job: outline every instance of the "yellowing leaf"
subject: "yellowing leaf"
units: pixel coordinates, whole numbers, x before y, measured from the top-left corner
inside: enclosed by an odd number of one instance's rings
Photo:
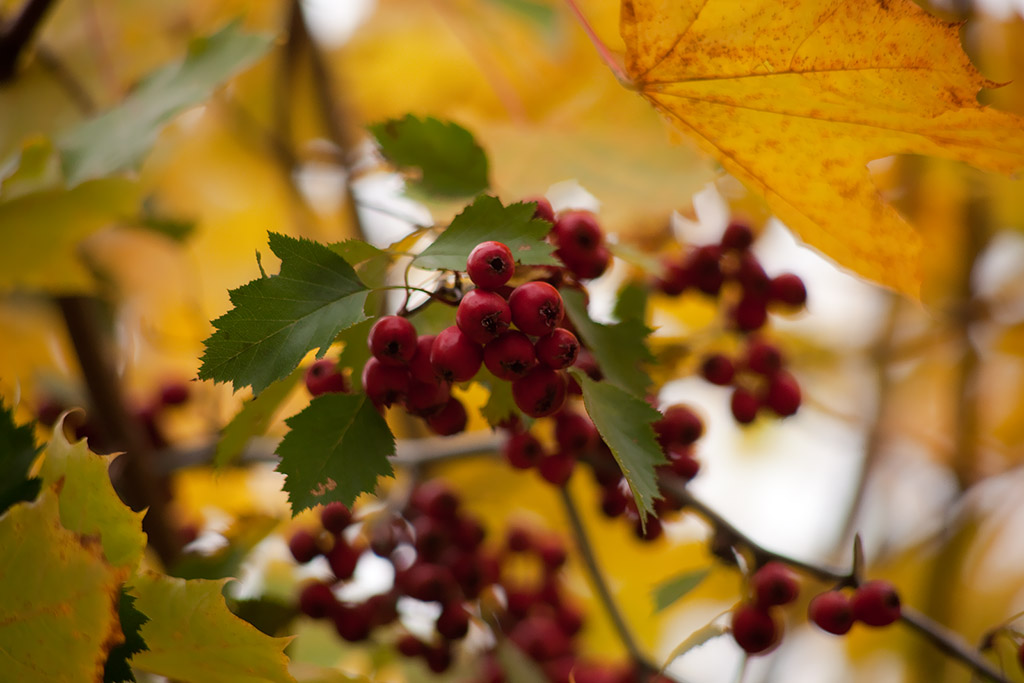
[[[52,490],[46,488],[35,502],[16,504],[0,520],[0,601],[3,615],[0,620],[0,679],[7,681],[45,681],[55,683],[72,683],[102,680],[105,660],[111,647],[123,639],[117,617],[119,589],[124,573],[106,563],[98,543],[65,529],[60,522],[57,497]]]
[[[737,177],[763,194],[774,212],[809,244],[860,274],[902,292],[916,295],[919,285],[920,237],[879,195],[865,164],[891,154],[922,154],[952,158],[1000,172],[1012,172],[1024,163],[1024,119],[979,106],[975,95],[988,85],[960,49],[957,24],[942,23],[909,0],[710,0],[669,3],[656,0],[623,0],[621,29],[626,45],[626,71],[643,97]]]
[[[290,639],[269,637],[229,612],[221,592],[225,581],[186,580],[148,573],[137,576],[130,592],[137,597],[136,608],[151,619],[141,627],[141,634],[149,649],[135,655],[131,663],[133,667],[187,683],[250,683],[295,682],[288,672],[288,657],[282,652]]]

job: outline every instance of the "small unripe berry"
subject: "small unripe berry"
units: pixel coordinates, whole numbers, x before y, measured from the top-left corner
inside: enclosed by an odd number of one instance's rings
[[[733,636],[739,646],[749,654],[757,654],[765,652],[778,642],[780,634],[780,628],[770,612],[763,608],[753,604],[744,604],[737,608],[732,614],[732,630]]]
[[[514,273],[514,260],[510,250],[504,243],[493,241],[489,241],[478,244],[471,252],[467,260],[467,272],[470,278],[477,287],[488,290],[495,290],[507,283]]]
[[[791,306],[798,307],[803,306],[806,302],[807,295],[805,286],[801,278],[794,274],[786,273],[773,278],[769,284],[769,295],[771,300],[780,302]]]
[[[449,382],[462,382],[470,380],[481,367],[483,360],[483,348],[467,336],[456,326],[450,326],[437,335],[431,348],[430,361],[437,375]]]
[[[340,393],[348,391],[348,384],[344,375],[338,369],[335,360],[324,358],[314,362],[307,370],[304,376],[305,385],[310,394],[315,397],[327,393]]]
[[[393,315],[380,318],[373,326],[368,335],[368,344],[373,356],[385,365],[394,366],[404,366],[409,362],[416,350],[417,335],[414,326],[405,318]]]
[[[766,608],[771,606],[788,604],[797,598],[799,590],[796,578],[791,570],[780,562],[773,561],[767,563],[755,572],[751,578],[751,582],[756,604]]]
[[[535,348],[537,360],[553,369],[559,370],[570,366],[576,361],[581,346],[576,336],[568,330],[563,328],[556,328],[546,335],[539,338],[536,343]]]
[[[735,372],[733,361],[723,354],[713,354],[705,358],[701,366],[701,375],[710,383],[721,386],[728,386],[732,382]]]
[[[525,283],[517,287],[510,296],[508,303],[511,310],[512,320],[518,329],[528,335],[543,336],[555,329],[563,319],[564,307],[561,296],[553,286],[544,282],[534,281]]]
[[[837,589],[817,595],[810,602],[808,608],[808,615],[810,620],[819,627],[828,632],[837,635],[844,635],[849,631],[854,622],[853,610],[848,597]]]
[[[484,348],[483,360],[488,370],[501,379],[508,380],[513,380],[523,376],[537,364],[537,360],[534,345],[525,334],[517,330],[510,330],[487,344]]]
[[[887,626],[900,618],[901,612],[901,606],[898,594],[893,585],[887,581],[881,580],[872,580],[861,584],[855,592],[850,602],[854,618],[870,626],[878,627]]]
[[[473,342],[484,345],[507,331],[512,320],[509,304],[499,294],[481,289],[473,289],[462,298],[456,313],[456,324]]]
[[[557,412],[564,403],[567,391],[567,385],[564,373],[544,366],[539,365],[523,377],[514,381],[512,385],[513,400],[522,412],[532,417],[543,417]]]

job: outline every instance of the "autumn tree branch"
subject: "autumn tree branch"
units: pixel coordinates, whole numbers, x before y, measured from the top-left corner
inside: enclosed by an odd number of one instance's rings
[[[49,9],[54,4],[54,0],[26,0],[21,10],[14,19],[4,23],[0,37],[0,83],[8,82],[15,75],[20,56],[32,39]]]

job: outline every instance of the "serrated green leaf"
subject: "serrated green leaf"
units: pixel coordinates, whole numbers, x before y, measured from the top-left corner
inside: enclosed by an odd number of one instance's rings
[[[619,292],[613,312],[614,317],[620,321],[635,320],[643,323],[646,315],[648,293],[648,289],[635,282],[628,282]]]
[[[338,368],[352,368],[350,379],[353,393],[362,391],[361,376],[362,370],[371,354],[367,340],[369,332],[376,320],[371,318],[349,328],[341,333],[335,340],[344,344],[338,359]]]
[[[34,500],[40,490],[41,478],[27,476],[40,450],[35,442],[33,424],[19,426],[15,424],[13,411],[5,406],[0,405],[0,515],[15,503]]]
[[[286,475],[284,490],[288,492],[293,514],[323,503],[338,501],[350,506],[360,493],[374,491],[379,476],[391,476],[393,472],[388,456],[395,454],[395,440],[385,420],[364,394],[328,394],[317,397],[300,413],[286,420],[290,430],[276,450],[281,459],[277,469]]]
[[[486,241],[498,241],[507,245],[518,263],[529,265],[558,265],[558,261],[551,255],[555,247],[543,241],[552,228],[549,222],[533,218],[535,203],[516,203],[505,207],[497,197],[481,195],[454,218],[449,226],[435,241],[416,257],[413,265],[426,269],[465,270],[469,253],[480,243]]]
[[[0,677],[5,681],[73,682],[99,680],[110,646],[119,640],[120,630],[116,616],[120,587],[127,573],[106,563],[99,542],[68,530],[61,523],[57,493],[47,486],[34,502],[14,504],[0,519],[0,601],[3,616],[0,620]]]
[[[136,607],[151,619],[141,627],[141,634],[149,649],[135,655],[130,662],[134,668],[186,683],[295,683],[288,671],[288,659],[283,651],[291,639],[269,637],[229,611],[221,591],[226,581],[183,580],[147,572],[136,576],[129,591],[138,598]]]
[[[414,186],[429,194],[444,196],[471,196],[488,188],[488,164],[486,154],[468,130],[452,122],[444,122],[431,117],[420,119],[410,114],[400,119],[392,119],[369,127],[386,157],[400,168],[414,168],[420,170],[419,178],[413,182]]]
[[[646,402],[607,382],[596,382],[577,370],[572,370],[573,374],[582,387],[585,407],[602,438],[609,447],[620,467],[629,485],[643,523],[648,514],[654,514],[653,501],[662,497],[659,493],[655,468],[667,462],[661,448],[656,439],[652,424],[662,416]]]
[[[108,175],[135,166],[151,148],[162,128],[181,112],[208,99],[215,88],[263,55],[272,44],[272,37],[244,33],[237,21],[209,36],[193,40],[183,61],[163,67],[147,76],[130,95],[116,107],[76,126],[57,141],[65,176],[69,185],[76,185],[86,179]]]
[[[85,439],[72,444],[65,438],[62,418],[55,427],[53,435],[47,447],[40,473],[46,486],[61,485],[59,501],[62,524],[68,529],[89,536],[99,536],[107,559],[113,566],[134,568],[142,558],[148,540],[142,529],[143,512],[134,512],[123,503],[113,487],[108,469],[115,456],[103,456],[90,452]]]
[[[667,580],[656,586],[652,592],[652,596],[655,606],[655,612],[659,612],[678,601],[697,587],[711,572],[707,568],[683,573]]]
[[[116,683],[135,682],[135,678],[128,661],[132,656],[147,649],[146,644],[140,633],[141,626],[148,621],[148,617],[136,609],[134,605],[136,598],[129,594],[122,586],[118,607],[118,613],[121,630],[125,641],[112,648],[104,667],[103,683]]]
[[[269,427],[275,414],[304,375],[304,371],[298,368],[284,378],[269,385],[265,390],[249,401],[245,403],[237,415],[222,430],[213,459],[213,467],[222,467],[232,464],[240,457],[251,438],[264,435]]]
[[[639,320],[631,318],[614,325],[605,325],[592,321],[588,314],[583,293],[572,289],[566,289],[561,291],[566,313],[584,342],[594,355],[606,380],[636,397],[643,398],[651,381],[641,365],[655,360],[644,342],[651,331]]]
[[[391,263],[392,257],[388,252],[360,240],[352,239],[328,245],[330,249],[344,258],[357,272],[361,280],[370,287],[375,288],[381,287],[387,284],[386,279],[387,270]]]
[[[206,348],[199,373],[199,378],[232,383],[236,389],[249,384],[257,394],[271,384],[292,372],[310,349],[319,348],[321,358],[339,332],[365,319],[363,308],[368,290],[345,260],[326,246],[309,240],[270,233],[270,248],[281,260],[280,275],[256,279],[229,293],[234,308],[213,322],[218,331],[205,341]]]

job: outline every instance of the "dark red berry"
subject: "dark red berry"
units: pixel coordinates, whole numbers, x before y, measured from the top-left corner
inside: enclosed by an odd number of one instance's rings
[[[1017,655],[1018,663],[1023,670],[1024,668],[1024,641],[1018,646]]]
[[[417,339],[416,350],[412,358],[409,363],[409,372],[412,379],[422,382],[436,382],[438,378],[433,366],[430,361],[430,355],[436,335],[420,335]]]
[[[564,403],[567,390],[566,379],[563,372],[539,365],[523,377],[514,381],[512,385],[513,398],[517,406],[527,415],[533,417],[543,417],[557,412]]]
[[[560,251],[570,253],[574,256],[582,252],[594,251],[603,244],[603,233],[595,215],[591,212],[579,210],[564,211],[556,220],[552,233]]]
[[[571,410],[566,409],[558,413],[555,418],[555,437],[560,449],[567,452],[576,453],[587,450],[595,446],[599,437],[597,430],[591,419],[587,416]]]
[[[396,575],[396,582],[406,595],[415,599],[427,602],[438,601],[442,600],[456,588],[453,578],[449,570],[440,565],[423,563],[417,563],[408,569]]]
[[[551,204],[545,197],[531,197],[523,201],[528,203],[532,202],[536,204],[536,209],[532,217],[545,220],[552,223],[555,223],[555,214]]]
[[[487,344],[484,348],[483,360],[488,370],[501,379],[508,380],[513,380],[523,376],[537,364],[537,360],[534,345],[524,333],[511,329]]]
[[[349,508],[340,502],[335,501],[325,505],[321,512],[321,523],[326,530],[333,534],[338,534],[348,527],[352,519],[352,514]]]
[[[790,306],[798,307],[803,306],[806,302],[807,294],[805,286],[801,278],[795,274],[785,273],[774,278],[770,281],[769,288],[769,295],[771,300],[786,304]]]
[[[368,344],[374,357],[386,365],[403,366],[409,362],[416,350],[417,335],[414,326],[404,317],[392,315],[380,318],[372,327],[368,336]]]
[[[561,323],[564,313],[564,306],[561,296],[553,286],[544,282],[534,281],[519,285],[511,295],[508,303],[511,310],[512,320],[518,329],[528,335],[542,336],[552,331]]]
[[[480,289],[475,289],[465,294],[458,307],[456,315],[456,322],[459,328],[473,341],[482,345],[491,341],[507,331],[512,319],[509,304],[505,299],[496,293]]]
[[[430,670],[435,673],[442,673],[448,670],[452,663],[452,652],[450,646],[445,640],[435,645],[428,645],[423,653],[423,656]]]
[[[289,541],[289,548],[296,561],[300,563],[305,563],[309,562],[319,554],[319,549],[317,545],[316,537],[308,530],[300,529],[293,535]]]
[[[180,405],[187,402],[190,393],[188,384],[183,382],[170,382],[163,385],[160,389],[160,403],[165,406]]]
[[[324,618],[332,612],[338,603],[329,585],[319,582],[315,582],[305,585],[299,595],[299,609],[308,616],[315,619]]]
[[[732,317],[737,329],[742,332],[751,332],[761,328],[767,321],[767,302],[764,297],[757,295],[744,295],[732,310]]]
[[[421,655],[424,651],[426,646],[421,640],[410,634],[405,634],[398,639],[397,648],[401,654],[407,657],[415,657]]]
[[[562,451],[544,457],[538,464],[537,468],[542,477],[548,482],[557,486],[562,486],[566,484],[571,476],[576,462],[576,458],[574,454]]]
[[[782,417],[791,416],[797,412],[801,403],[801,393],[799,385],[794,376],[785,371],[779,371],[770,378],[764,402],[773,412]]]
[[[467,336],[456,326],[450,326],[436,336],[430,354],[430,361],[436,373],[448,382],[462,382],[470,380],[479,370],[483,361],[483,348]]]
[[[503,454],[506,460],[514,467],[518,469],[528,469],[536,465],[544,455],[544,450],[539,440],[527,431],[509,436],[503,449]]]
[[[567,552],[564,545],[561,540],[557,535],[546,535],[538,537],[535,544],[537,554],[544,566],[546,570],[551,571],[557,570],[563,566],[567,560]]]
[[[398,593],[393,590],[388,592],[371,596],[366,601],[367,607],[371,614],[370,623],[372,627],[384,625],[394,622],[398,618],[397,603],[399,597]]]
[[[408,393],[410,382],[410,376],[407,368],[386,365],[374,356],[367,360],[362,373],[362,382],[364,391],[373,403],[379,407],[386,407],[404,400]]]
[[[580,346],[578,339],[572,332],[563,328],[556,328],[546,335],[539,338],[535,346],[537,360],[553,369],[559,370],[571,366],[576,360],[579,354]]]
[[[721,239],[721,247],[726,250],[744,251],[750,247],[753,242],[754,237],[753,232],[747,224],[738,222],[734,222],[729,224],[725,230]]]
[[[767,563],[756,571],[751,578],[751,587],[753,591],[756,604],[765,608],[778,605],[783,605],[792,602],[797,598],[799,590],[795,575],[789,568],[780,562],[773,561]]]
[[[899,596],[894,586],[886,580],[872,580],[864,583],[858,587],[850,601],[854,618],[870,626],[879,627],[886,626],[898,620],[901,614],[901,605]]]
[[[630,499],[628,495],[623,492],[621,487],[618,482],[607,485],[602,488],[601,510],[607,516],[611,518],[617,517],[623,514],[626,510]]]
[[[633,526],[635,536],[642,541],[653,541],[661,537],[663,533],[663,526],[660,520],[654,516],[649,516],[644,524],[641,524],[639,517],[635,518]]]
[[[688,481],[692,479],[698,474],[700,467],[700,462],[693,456],[691,448],[677,448],[668,449],[666,457],[669,462],[669,467],[672,473]]]
[[[327,393],[342,393],[348,391],[348,384],[344,375],[338,370],[336,361],[324,358],[314,362],[307,370],[304,377],[305,385],[310,394],[315,397]]]
[[[763,267],[753,254],[748,252],[741,255],[735,275],[735,279],[739,282],[748,296],[756,296],[762,298],[767,298],[769,291],[769,279]]]
[[[510,552],[525,552],[532,549],[534,545],[534,536],[528,528],[517,524],[509,527],[506,532],[506,546]]]
[[[459,499],[449,486],[439,479],[431,479],[418,485],[411,495],[410,502],[411,507],[425,515],[438,520],[453,521],[457,516],[459,504]]]
[[[728,386],[732,382],[735,372],[735,368],[732,360],[723,354],[713,354],[706,357],[702,363],[701,368],[701,375],[710,383],[721,386]]]
[[[365,602],[356,604],[338,604],[332,614],[336,631],[343,639],[349,642],[359,642],[368,638],[372,629],[373,613],[373,606]]]
[[[849,631],[854,622],[854,614],[849,598],[840,591],[836,590],[823,593],[816,596],[810,601],[808,608],[808,617],[815,624],[827,632],[837,635],[844,635]]]
[[[339,580],[346,580],[352,577],[359,559],[361,555],[361,551],[348,543],[343,537],[339,536],[336,540],[334,546],[327,555],[328,562],[335,576]]]
[[[450,386],[446,381],[435,379],[429,382],[422,382],[415,379],[411,381],[407,396],[404,405],[409,413],[420,417],[429,418],[441,412],[449,402],[450,396]]]
[[[675,258],[665,258],[662,262],[663,271],[660,277],[656,280],[655,285],[660,291],[669,296],[676,296],[684,292],[691,283],[692,279],[691,271],[681,262]]]
[[[690,274],[690,278],[694,286],[704,293],[713,296],[717,296],[721,289],[725,278],[720,265],[721,249],[719,245],[705,245],[692,251],[684,262],[684,267]]]
[[[683,404],[677,404],[669,407],[661,418],[653,424],[659,443],[664,450],[674,447],[685,447],[695,442],[703,434],[703,423],[693,410]]]
[[[509,248],[504,243],[493,241],[487,241],[477,245],[471,252],[467,260],[467,273],[472,281],[477,287],[488,290],[495,290],[506,284],[513,275],[515,267],[513,257]]]
[[[450,397],[446,405],[437,413],[427,418],[428,424],[433,431],[442,436],[447,436],[459,433],[465,429],[467,422],[467,414],[464,406],[460,400],[454,397]]]
[[[437,630],[440,635],[449,640],[454,640],[462,638],[467,634],[469,626],[469,615],[461,601],[452,601],[445,605],[437,620],[436,625]]]
[[[479,522],[472,518],[463,516],[459,518],[456,522],[452,535],[453,541],[460,549],[468,551],[473,551],[481,544],[485,536],[485,531],[483,527]]]
[[[611,253],[606,246],[601,245],[591,251],[574,252],[570,250],[560,249],[555,252],[556,256],[560,258],[569,270],[579,279],[594,279],[601,276],[606,270],[611,261]]]
[[[765,375],[771,375],[780,370],[783,364],[782,352],[774,345],[759,339],[750,340],[746,354],[746,366],[754,372]]]
[[[763,608],[753,604],[744,604],[737,608],[732,614],[732,630],[733,636],[739,646],[749,654],[757,654],[765,652],[778,642],[780,634],[780,628],[770,612]]]
[[[741,424],[750,424],[755,420],[761,405],[760,400],[750,391],[743,387],[737,387],[732,394],[730,408],[735,420]]]

